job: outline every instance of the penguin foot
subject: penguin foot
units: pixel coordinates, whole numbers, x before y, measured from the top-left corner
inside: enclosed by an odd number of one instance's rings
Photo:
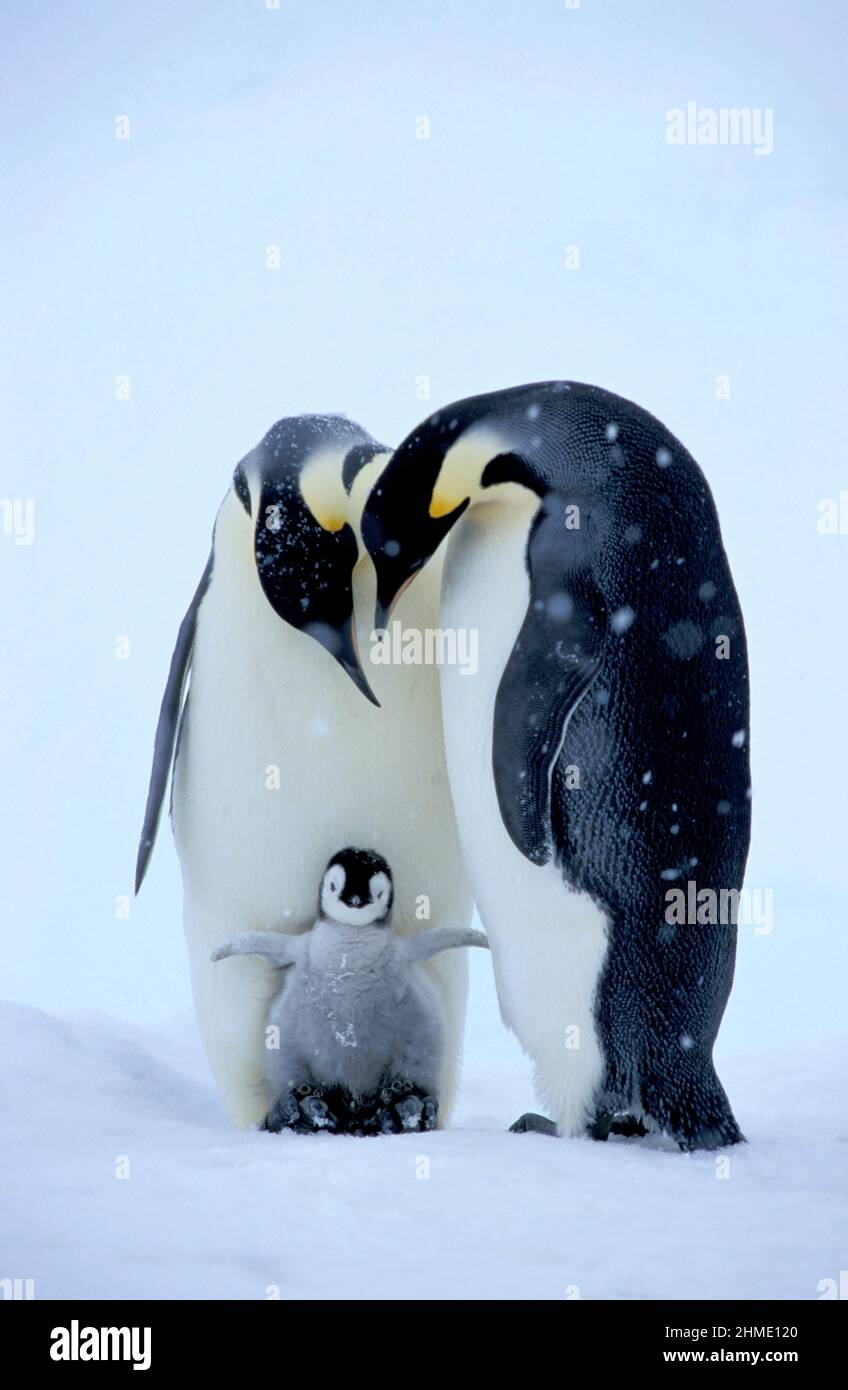
[[[314,1087],[305,1084],[281,1096],[268,1112],[260,1128],[275,1133],[287,1130],[300,1134],[331,1133],[363,1137],[379,1135],[430,1131],[436,1128],[438,1109],[437,1101],[426,1091],[403,1079],[397,1078],[386,1082],[376,1091],[363,1095],[354,1095],[339,1087]]]
[[[277,1133],[287,1129],[304,1135],[322,1132],[334,1133],[338,1131],[338,1118],[328,1102],[332,1097],[325,1097],[321,1089],[304,1085],[282,1096],[271,1108],[266,1116],[261,1128],[267,1131]]]
[[[435,1129],[437,1114],[437,1106],[432,1097],[426,1095],[414,1094],[397,1103],[395,1109],[401,1123],[401,1127],[404,1132],[423,1131],[429,1131]]]
[[[531,1112],[526,1112],[517,1119],[509,1128],[509,1133],[536,1133],[552,1137],[558,1137],[558,1131],[555,1122],[544,1116]]]
[[[641,1120],[631,1114],[620,1112],[599,1111],[588,1128],[587,1133],[592,1139],[605,1142],[611,1133],[624,1137],[644,1137],[648,1132]]]
[[[614,1117],[613,1121],[610,1127],[610,1132],[624,1137],[645,1137],[648,1131],[641,1119],[628,1114]]]
[[[264,1131],[277,1133],[284,1129],[292,1129],[301,1122],[300,1112],[298,1102],[292,1092],[280,1097],[268,1111],[260,1127]]]
[[[438,1108],[436,1100],[423,1089],[406,1080],[396,1078],[381,1087],[371,1099],[371,1111],[363,1115],[361,1133],[365,1135],[391,1134],[430,1131],[436,1128]]]

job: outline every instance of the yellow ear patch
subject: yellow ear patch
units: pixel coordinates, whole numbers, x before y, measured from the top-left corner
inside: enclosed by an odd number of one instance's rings
[[[438,485],[432,496],[429,508],[429,516],[434,519],[440,518],[451,513],[466,499],[462,496],[439,490]]]
[[[472,426],[465,434],[461,435],[446,453],[432,493],[429,509],[429,516],[434,519],[446,516],[467,499],[475,501],[480,497],[482,476],[488,462],[508,447],[500,436],[486,426]]]
[[[488,463],[509,447],[504,439],[487,425],[471,425],[470,429],[451,446],[443,459],[430,501],[430,517],[446,517],[469,497],[473,503],[480,501],[482,476]]]
[[[339,532],[347,522],[347,497],[342,479],[342,468],[345,454],[342,449],[317,450],[305,463],[299,476],[300,492],[309,511],[323,529],[329,532]]]

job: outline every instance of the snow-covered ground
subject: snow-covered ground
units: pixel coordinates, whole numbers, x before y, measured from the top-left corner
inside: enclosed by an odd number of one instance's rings
[[[708,1298],[817,1298],[820,1280],[837,1279],[848,1254],[848,1123],[841,1072],[846,1040],[725,1060],[721,1073],[751,1142],[728,1155],[683,1155],[648,1140],[560,1141],[505,1133],[507,1124],[533,1102],[526,1064],[498,1022],[489,981],[477,963],[472,1000],[473,1043],[461,1101],[452,1129],[434,1134],[363,1140],[235,1132],[223,1115],[188,1015],[154,1032],[96,1012],[59,1020],[26,1005],[5,1004],[0,1011],[0,1055],[17,1060],[0,1085],[4,1124],[0,1147],[4,1177],[0,1245],[4,1275],[34,1279],[36,1297],[565,1299]]]

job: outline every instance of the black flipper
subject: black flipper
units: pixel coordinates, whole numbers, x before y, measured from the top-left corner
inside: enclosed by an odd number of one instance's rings
[[[213,557],[211,553],[196,591],[178,631],[160,711],[155,738],[153,759],[146,808],[137,856],[135,888],[137,894],[143,881],[156,836],[174,755],[185,686],[189,671],[198,610],[208,587],[213,567]]]
[[[528,550],[531,596],[527,614],[502,677],[494,706],[493,767],[500,812],[508,833],[519,851],[534,864],[547,864],[553,853],[550,805],[552,770],[561,748],[567,720],[600,671],[607,628],[607,607],[583,554],[582,538],[571,547],[563,546],[564,528],[556,500],[546,503],[532,532]]]

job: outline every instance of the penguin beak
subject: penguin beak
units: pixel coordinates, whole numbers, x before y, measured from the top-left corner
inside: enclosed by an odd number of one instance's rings
[[[388,580],[388,576],[381,576],[378,568],[378,583],[374,625],[377,630],[387,628],[394,608],[409,585],[416,576],[419,570],[415,570],[397,586]]]
[[[390,619],[395,600],[393,586],[389,586],[383,583],[383,578],[378,572],[378,578],[377,595],[374,616],[374,629],[378,631],[387,629]]]
[[[364,672],[358,650],[353,617],[341,630],[333,633],[334,641],[324,641],[318,634],[318,640],[328,649],[345,671],[356,687],[375,707],[380,708],[380,703],[373,691]]]
[[[407,588],[422,570],[453,526],[470,504],[470,498],[465,498],[450,512],[434,520],[423,510],[413,519],[414,525],[410,527],[411,539],[404,544],[403,554],[406,558],[386,554],[383,548],[383,537],[388,529],[382,517],[377,515],[378,506],[388,511],[385,487],[382,496],[376,499],[373,493],[363,516],[363,536],[375,568],[377,579],[377,600],[375,608],[375,629],[386,629],[395,606]],[[401,531],[401,525],[396,522],[388,533]]]
[[[360,665],[345,660],[340,658],[340,663],[358,689],[375,707],[380,708],[380,703],[373,691]]]

